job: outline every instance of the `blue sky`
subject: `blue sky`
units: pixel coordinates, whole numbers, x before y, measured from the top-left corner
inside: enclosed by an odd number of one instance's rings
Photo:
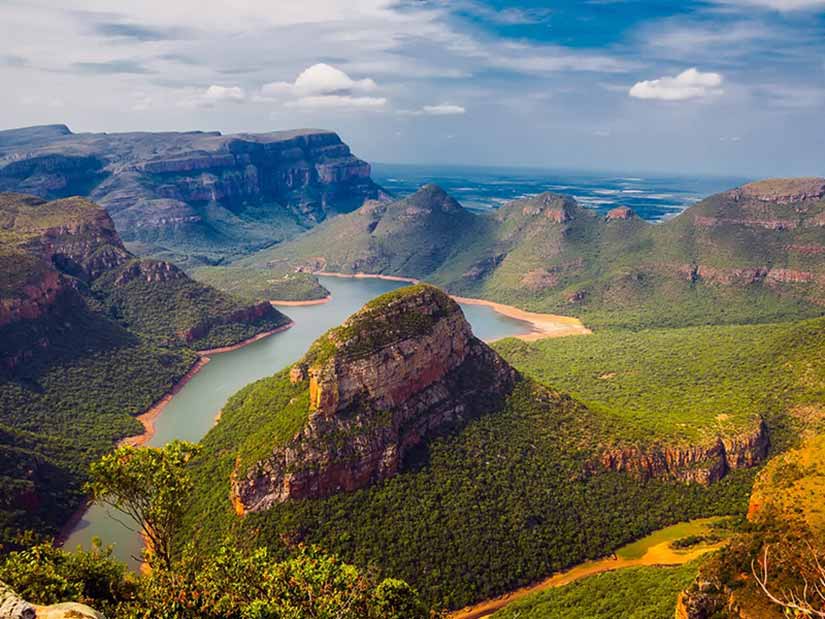
[[[759,176],[825,174],[825,122],[825,0],[716,0],[677,2],[642,0],[527,1],[473,0],[280,0],[267,2],[179,0],[173,3],[157,0],[0,0],[0,77],[4,85],[0,116],[5,127],[64,121],[76,131],[217,129],[224,131],[262,131],[310,126],[337,130],[359,155],[372,161],[506,165]]]

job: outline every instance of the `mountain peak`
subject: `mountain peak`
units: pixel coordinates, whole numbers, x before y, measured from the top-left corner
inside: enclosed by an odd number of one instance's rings
[[[464,211],[464,208],[442,188],[435,184],[430,183],[422,186],[413,194],[401,200],[417,208],[433,212],[439,211],[447,213],[455,213]]]
[[[266,459],[246,463],[241,455],[232,480],[233,502],[238,512],[261,511],[286,500],[296,498],[316,498],[361,488],[399,473],[405,454],[429,437],[494,409],[511,392],[518,374],[484,343],[475,338],[459,306],[439,289],[426,285],[415,285],[381,296],[315,342],[302,361],[291,368],[288,377],[276,375],[241,393],[225,410],[229,416],[268,401],[265,394],[277,390],[297,392],[289,401],[302,408],[303,425],[291,436],[256,437],[255,442],[266,440],[275,446]],[[274,409],[261,414],[276,416],[284,413]]]

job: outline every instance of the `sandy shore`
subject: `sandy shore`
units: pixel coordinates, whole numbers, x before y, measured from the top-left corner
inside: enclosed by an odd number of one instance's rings
[[[260,333],[252,337],[230,346],[216,348],[196,351],[201,357],[235,351],[248,345],[277,333],[282,332],[292,327],[294,323],[290,320],[289,322],[275,329]]]
[[[531,333],[512,336],[525,341],[535,341],[546,338],[588,334],[592,333],[578,318],[549,314],[530,312],[511,306],[486,300],[450,295],[455,301],[464,304],[486,306],[501,314],[529,324],[531,328]],[[393,276],[363,273],[348,274],[328,272],[314,272],[318,276],[361,279],[378,279],[403,282],[414,284],[421,283],[418,279],[400,276]]]
[[[534,341],[546,338],[574,335],[583,335],[592,333],[578,318],[551,314],[529,312],[515,307],[485,300],[452,295],[453,300],[463,304],[486,306],[501,314],[530,324],[532,329],[531,333],[513,336],[524,341]]]
[[[332,294],[320,299],[297,301],[275,300],[270,300],[270,304],[274,306],[294,307],[307,306],[319,305],[327,303],[332,300]]]
[[[351,274],[318,271],[313,273],[314,275],[332,277],[358,279],[380,279],[388,281],[405,282],[413,284],[421,283],[418,279],[400,276],[396,276],[376,274],[370,274],[362,272]]]

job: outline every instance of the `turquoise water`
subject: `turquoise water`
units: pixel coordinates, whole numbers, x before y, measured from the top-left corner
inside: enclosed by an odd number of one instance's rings
[[[210,361],[170,402],[155,422],[156,432],[148,445],[160,446],[176,438],[196,442],[207,433],[228,397],[249,383],[274,373],[299,359],[314,340],[327,330],[339,324],[374,297],[407,284],[375,279],[350,279],[322,277],[321,282],[332,294],[332,301],[322,305],[281,308],[295,323],[291,328],[232,352],[213,355]],[[103,506],[95,504],[85,514],[65,543],[66,549],[73,549],[78,545],[88,547],[93,537],[99,537],[104,544],[114,544],[117,557],[137,568],[141,545],[139,537],[122,523]],[[476,336],[488,340],[529,332],[529,324],[502,315],[485,306],[462,305],[464,312]]]
[[[674,216],[692,204],[708,196],[749,182],[746,178],[687,175],[668,175],[644,173],[588,172],[577,170],[554,170],[530,168],[389,164],[374,163],[371,176],[377,183],[396,196],[401,197],[412,193],[425,183],[436,183],[467,208],[480,211],[496,208],[512,200],[547,191],[574,196],[581,205],[603,213],[619,205],[631,207],[640,217],[649,221],[658,221]]]

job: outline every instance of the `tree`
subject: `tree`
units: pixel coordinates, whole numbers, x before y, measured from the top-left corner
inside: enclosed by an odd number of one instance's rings
[[[152,568],[171,569],[173,554],[173,541],[181,523],[187,499],[194,487],[185,466],[200,448],[193,444],[181,441],[174,441],[161,448],[141,448],[122,446],[92,465],[90,471],[91,480],[86,484],[86,490],[94,500],[108,505],[131,520],[132,526],[124,521],[124,525],[141,533],[148,545],[143,557]]]
[[[768,546],[764,548],[763,558],[758,570],[755,559],[751,564],[751,568],[756,581],[767,597],[774,603],[789,611],[793,616],[825,618],[825,568],[821,564],[814,549],[809,545],[809,551],[815,565],[815,575],[812,582],[805,578],[802,591],[791,589],[779,591],[772,591],[769,585],[769,563]]]

